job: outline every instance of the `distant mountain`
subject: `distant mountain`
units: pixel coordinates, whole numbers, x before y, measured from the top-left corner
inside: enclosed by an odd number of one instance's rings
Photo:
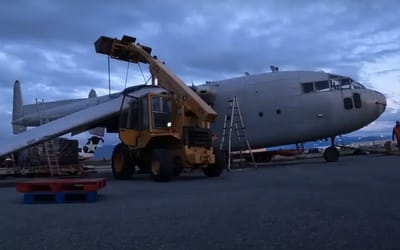
[[[372,143],[391,140],[391,135],[381,136],[376,136],[372,135],[370,136],[346,136],[336,137],[335,142],[336,145],[343,145],[341,146],[353,144],[370,142]],[[308,142],[304,143],[304,148],[306,149],[322,147],[330,146],[331,144],[330,140],[320,140],[316,141]],[[291,149],[297,147],[294,145],[283,145],[285,146],[273,147],[276,148]]]
[[[335,141],[336,145],[348,145],[356,143],[375,142],[386,141],[391,140],[391,135],[386,136],[347,136],[337,137]],[[111,160],[112,152],[115,146],[116,145],[103,144],[105,145],[98,146],[96,151],[92,159],[95,160]],[[317,140],[319,141],[308,142],[304,143],[304,148],[306,149],[322,147],[331,146],[330,140]],[[290,145],[286,145],[275,147],[268,148],[269,150],[282,149],[292,149],[296,148],[296,145],[292,144]]]

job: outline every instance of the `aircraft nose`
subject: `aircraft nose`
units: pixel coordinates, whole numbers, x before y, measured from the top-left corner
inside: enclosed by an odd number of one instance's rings
[[[378,92],[376,92],[376,102],[375,102],[378,107],[378,111],[380,114],[384,112],[386,108],[386,98],[382,93]]]

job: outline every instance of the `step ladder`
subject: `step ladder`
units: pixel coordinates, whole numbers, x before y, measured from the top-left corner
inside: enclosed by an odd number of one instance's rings
[[[58,159],[59,151],[57,146],[55,140],[48,140],[43,143],[44,149],[46,155],[48,168],[51,176],[58,175],[60,174],[60,171]],[[38,109],[40,121],[40,125],[42,125],[49,122],[49,119],[46,111],[45,104],[43,98],[41,102],[38,102],[36,98],[36,102]]]
[[[225,138],[228,137],[228,161],[227,170],[229,171],[231,168],[231,163],[233,154],[232,149],[232,130],[235,130],[236,139],[239,144],[244,144],[247,148],[247,152],[250,154],[252,163],[254,167],[257,167],[254,156],[247,137],[245,129],[244,122],[242,117],[238,100],[236,96],[232,99],[228,99],[228,105],[227,110],[225,114],[224,121],[222,136],[219,149],[222,151],[225,143]],[[242,157],[242,149],[240,149],[240,154]]]

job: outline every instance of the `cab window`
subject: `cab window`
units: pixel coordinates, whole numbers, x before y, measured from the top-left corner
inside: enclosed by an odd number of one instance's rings
[[[171,126],[171,102],[170,98],[163,96],[152,96],[151,100],[152,104],[152,127],[155,128],[167,128]]]

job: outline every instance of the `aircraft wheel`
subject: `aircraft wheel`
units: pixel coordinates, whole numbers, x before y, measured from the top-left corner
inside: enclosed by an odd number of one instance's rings
[[[333,146],[329,146],[331,147],[326,148],[323,155],[325,160],[328,162],[336,162],[339,158],[339,152],[337,148]]]
[[[255,162],[259,163],[270,162],[272,159],[272,155],[267,153],[253,153],[253,154],[255,161]]]
[[[153,178],[153,180],[166,182],[171,180],[174,176],[174,166],[173,155],[170,150],[162,149],[152,150],[151,164],[150,165],[151,170],[151,174]]]
[[[112,168],[113,176],[117,179],[125,180],[126,179],[130,179],[133,175],[135,170],[134,165],[135,165],[132,156],[131,158],[129,152],[128,147],[121,143],[114,148],[112,155]]]
[[[214,148],[215,158],[215,164],[211,164],[207,166],[209,167],[203,168],[203,170],[204,174],[209,177],[215,177],[220,176],[224,169],[226,169],[226,161],[224,152]]]

